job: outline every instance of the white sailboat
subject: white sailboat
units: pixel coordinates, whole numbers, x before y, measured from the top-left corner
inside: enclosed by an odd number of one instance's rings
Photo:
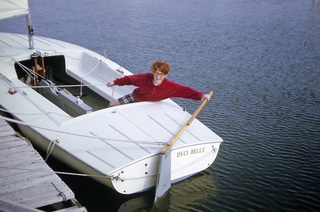
[[[4,19],[22,15],[26,16],[29,31],[29,35],[6,33],[0,33],[0,100],[1,110],[11,114],[15,121],[1,116],[0,118],[17,123],[23,135],[44,151],[48,151],[54,157],[78,171],[87,175],[122,194],[131,194],[147,190],[156,187],[161,151],[164,147],[191,116],[190,114],[170,99],[157,102],[143,102],[108,108],[109,102],[132,92],[135,87],[129,86],[108,88],[105,83],[132,73],[110,60],[85,48],[61,41],[43,37],[34,36],[31,24],[27,0],[17,1],[12,0],[5,3],[0,11],[0,19]],[[222,139],[196,118],[170,149],[171,160],[169,169],[171,182],[177,182],[204,170],[212,164],[217,156]]]

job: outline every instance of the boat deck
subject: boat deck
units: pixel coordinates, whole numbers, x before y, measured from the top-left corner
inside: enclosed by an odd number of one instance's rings
[[[8,123],[1,119],[0,120],[0,202],[0,211],[39,211],[43,210],[58,211],[86,211],[86,208],[82,207],[75,199],[75,195],[72,191],[54,172],[43,160],[42,158],[26,140],[16,135],[18,134],[12,129]]]

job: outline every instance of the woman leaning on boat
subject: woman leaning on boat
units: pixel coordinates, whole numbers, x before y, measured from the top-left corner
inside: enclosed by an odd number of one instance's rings
[[[205,94],[187,86],[182,85],[166,79],[170,71],[170,65],[165,61],[158,60],[151,65],[151,69],[152,73],[145,73],[126,76],[107,83],[107,87],[111,87],[115,85],[121,86],[126,85],[132,85],[137,87],[132,93],[124,96],[112,102],[110,106],[114,106],[131,103],[145,101],[158,101],[166,99],[175,97],[186,98],[195,100],[199,100],[210,99],[210,95]]]

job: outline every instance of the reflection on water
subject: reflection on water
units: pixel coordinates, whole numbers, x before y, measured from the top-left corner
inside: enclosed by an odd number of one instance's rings
[[[120,207],[118,211],[121,212],[144,211],[150,211],[154,212],[159,211],[189,211],[196,210],[197,206],[207,199],[216,195],[216,185],[214,182],[210,173],[204,171],[192,177],[178,183],[172,185],[172,186],[166,195],[159,199],[155,205],[153,205],[154,197],[154,190],[143,195],[129,200],[123,203]]]
[[[183,181],[173,184],[167,193],[154,205],[155,189],[150,190],[142,193],[130,195],[122,195],[87,177],[82,177],[63,175],[60,176],[74,192],[78,201],[84,206],[86,207],[89,212],[112,211],[127,212],[150,211],[154,212],[171,211],[191,211],[195,210],[199,207],[204,208],[203,203],[209,201],[213,204],[211,199],[217,195],[217,186],[213,179],[212,174],[207,171],[203,171]],[[48,161],[49,166],[58,171],[71,172],[75,172],[74,170],[62,164],[54,158],[50,158]],[[45,152],[40,152],[44,158]]]

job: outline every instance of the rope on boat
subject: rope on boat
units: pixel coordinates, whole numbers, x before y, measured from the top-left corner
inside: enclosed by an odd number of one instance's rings
[[[58,88],[75,87],[80,87],[80,94],[82,94],[82,88],[85,87],[90,87],[105,86],[107,87],[105,83],[103,84],[83,84],[84,77],[85,77],[91,74],[98,66],[102,61],[100,60],[98,60],[97,64],[87,73],[85,75],[81,77],[81,80],[80,85],[56,85],[54,86]],[[30,76],[33,80],[35,80],[35,76],[39,77],[43,79],[44,79],[43,76],[35,72],[18,61],[17,61],[13,58],[12,58],[21,68],[24,72]],[[29,85],[31,86],[15,86],[12,88],[49,88],[53,86],[45,86],[33,85],[35,86]]]
[[[32,143],[26,138],[22,136],[19,132],[18,133],[17,131],[15,136],[26,141],[28,144],[28,145],[32,147]]]
[[[114,91],[115,89],[113,85],[112,89],[113,88],[111,97],[112,99],[114,95]],[[111,107],[112,101],[109,101],[109,103],[108,107]]]
[[[61,175],[80,176],[78,177],[90,177],[101,178],[114,179],[114,177],[113,176],[105,175],[98,175],[84,174],[69,172],[52,171],[56,174]],[[0,169],[17,170],[29,171],[40,172],[48,172],[47,168],[46,170],[44,170],[23,168],[7,167],[0,166]]]
[[[107,88],[106,84],[83,84],[79,85],[55,85],[55,87],[59,88],[74,87],[85,87],[100,86],[106,86]],[[15,86],[12,88],[49,88],[53,86],[51,86]]]
[[[68,201],[67,200],[66,196],[63,192],[59,190],[57,186],[52,182],[51,183],[59,193],[59,196],[62,196],[64,202]]]
[[[23,71],[35,81],[37,79],[35,78],[40,78],[44,79],[44,77],[43,76],[39,74],[35,71],[27,67],[18,61],[17,62],[14,58],[10,58],[13,60],[18,64]]]
[[[61,175],[65,175],[83,177],[100,178],[104,178],[114,180],[130,180],[141,179],[141,177],[123,178],[119,177],[121,176],[116,176],[110,175],[112,176],[106,175],[101,175],[85,174],[70,172],[52,171],[56,174]],[[48,172],[48,170],[34,169],[22,168],[12,167],[8,167],[0,166],[0,169],[17,170],[29,171],[40,172]],[[185,166],[187,167],[192,164],[193,164],[206,157],[213,152],[217,152],[216,148],[213,148],[212,150],[200,157],[195,161],[192,162]],[[156,173],[155,175],[152,176],[156,176]],[[147,176],[150,177],[150,176],[151,175]]]
[[[109,65],[105,63],[99,59],[95,57],[93,58],[96,60],[98,60],[97,64],[87,73],[82,77],[80,85],[56,85],[54,86],[58,88],[60,87],[64,88],[71,87],[80,87],[81,91],[80,90],[80,94],[82,94],[82,87],[90,87],[95,86],[93,87],[102,86],[106,86],[106,84],[84,84],[82,83],[85,76],[87,76],[96,69],[97,66],[102,63],[107,66]],[[35,81],[36,77],[44,79],[44,77],[31,69],[24,65],[20,62],[14,59],[12,55],[9,55],[5,53],[2,51],[0,51],[4,56],[11,58],[14,62],[18,64],[23,71]],[[52,86],[40,86],[38,85],[34,86],[31,85],[27,86],[16,86],[12,88],[49,88]],[[63,55],[66,57],[76,60],[87,61],[91,61],[92,59],[77,58],[69,56],[70,55],[65,55],[60,52],[56,51],[54,51],[55,53]],[[113,98],[115,88],[113,86],[112,96]],[[105,53],[105,57],[107,60],[107,58],[104,46],[103,48]]]
[[[60,142],[59,141],[58,139],[54,139],[56,140],[52,140],[49,144],[47,149],[45,161],[47,162],[48,159],[50,155],[53,150],[55,145]]]
[[[104,54],[105,58],[107,58],[106,48],[105,47],[105,43],[103,42],[102,35],[99,25],[97,21],[97,19],[95,15],[96,14],[94,9],[93,6],[95,3],[94,4],[90,4],[92,12],[89,14],[92,14],[94,22],[95,22],[99,35],[100,40],[101,44]]]
[[[103,140],[115,142],[122,142],[140,144],[151,145],[155,145],[162,146],[166,144],[165,142],[144,141],[130,140],[126,140],[107,138],[103,137],[86,135],[82,134],[72,133],[59,130],[56,130],[43,127],[25,123],[21,121],[16,120],[9,118],[4,117],[0,115],[0,119],[6,120],[6,121],[21,125],[23,125],[49,131],[54,132],[70,135],[75,136],[86,138],[98,139]]]
[[[2,51],[0,52],[4,54],[4,56],[8,57],[18,64],[23,71],[34,80],[35,80],[36,76],[41,78],[44,79],[44,77],[31,69],[24,65],[20,62],[16,60],[10,55],[7,54]],[[94,57],[95,60],[98,60],[96,65],[87,73],[83,76],[81,81],[81,85],[67,85],[55,86],[58,87],[80,87],[99,86],[106,86],[106,84],[88,85],[83,85],[82,82],[84,77],[87,76],[97,68],[100,63],[106,64],[105,63],[97,58]],[[81,61],[80,60],[86,61],[84,60],[93,60],[91,59],[78,58],[67,56],[57,51],[54,51],[57,53],[73,59]],[[24,86],[22,87],[14,87],[17,88],[25,88],[29,87],[34,88],[40,88],[51,87],[49,86]]]
[[[11,112],[5,109],[1,108],[0,107],[0,111],[11,114],[20,115],[29,115],[27,116],[32,115],[32,116],[37,115],[52,114],[64,117],[71,117],[68,115],[66,115],[53,112],[39,113],[23,113]]]
[[[98,60],[97,64],[91,69],[93,70],[91,70],[87,73],[81,77],[81,82],[80,82],[82,86],[84,78],[84,77],[88,76],[97,68],[100,63],[101,60]],[[83,88],[81,85],[80,90],[80,95],[81,97],[83,93],[82,92],[82,88]]]

